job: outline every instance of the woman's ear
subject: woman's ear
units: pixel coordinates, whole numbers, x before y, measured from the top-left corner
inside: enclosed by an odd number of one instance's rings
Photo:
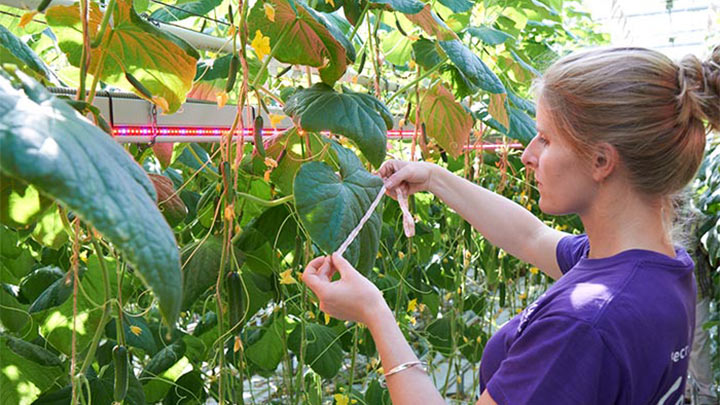
[[[620,162],[619,161],[620,158],[616,148],[608,143],[604,142],[595,146],[595,150],[592,156],[592,176],[595,181],[602,182],[612,175],[617,168]]]

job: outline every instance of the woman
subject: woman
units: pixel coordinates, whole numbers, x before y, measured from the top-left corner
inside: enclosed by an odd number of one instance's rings
[[[399,187],[410,193],[431,191],[481,232],[490,242],[538,268],[557,281],[542,297],[505,325],[486,344],[481,365],[481,395],[477,404],[674,404],[681,401],[693,336],[695,293],[692,262],[685,251],[673,245],[670,234],[672,215],[671,199],[694,177],[703,156],[706,128],[720,129],[720,46],[709,61],[701,64],[694,56],[687,57],[678,65],[656,51],[636,48],[599,49],[565,56],[550,67],[538,84],[537,134],[523,153],[522,162],[534,172],[540,196],[539,205],[544,213],[557,215],[578,214],[587,233],[576,237],[550,228],[519,205],[431,164],[389,161],[379,171],[392,198]],[[378,289],[338,255],[310,261],[302,279],[318,296],[321,309],[333,317],[365,323],[373,336],[380,355],[391,397],[394,404],[437,404],[445,402],[422,369]],[[338,271],[342,279],[331,283],[333,272]]]

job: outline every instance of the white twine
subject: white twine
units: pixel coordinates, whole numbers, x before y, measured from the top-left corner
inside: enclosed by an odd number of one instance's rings
[[[385,185],[383,185],[375,199],[356,227],[352,231],[341,245],[336,252],[342,256],[346,250],[355,239],[365,224],[369,219],[378,205],[386,191]],[[414,220],[409,211],[407,197],[399,186],[396,190],[400,207],[403,213],[403,224],[405,233],[407,237],[413,236],[415,232],[414,224]]]

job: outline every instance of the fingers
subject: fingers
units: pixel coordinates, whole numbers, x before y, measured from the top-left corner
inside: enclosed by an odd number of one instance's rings
[[[346,278],[346,277],[354,275],[356,271],[352,265],[341,255],[336,252],[331,257],[333,267],[339,272],[342,278]]]
[[[330,279],[326,275],[330,266],[330,261],[325,255],[314,259],[309,263],[302,275],[303,282],[318,296],[320,291],[329,280]]]

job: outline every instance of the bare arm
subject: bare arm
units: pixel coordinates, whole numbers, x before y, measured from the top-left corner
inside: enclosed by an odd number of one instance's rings
[[[438,166],[434,166],[427,189],[437,196],[466,220],[487,239],[494,245],[499,247],[516,257],[536,266],[553,279],[559,278],[562,274],[557,263],[556,248],[558,241],[567,234],[549,227],[522,206],[502,196],[470,182]]]
[[[399,187],[406,188],[408,195],[421,191],[429,191],[437,196],[460,215],[493,244],[503,249],[512,255],[536,266],[553,279],[557,279],[562,275],[556,260],[556,247],[559,240],[567,234],[547,226],[523,207],[504,197],[470,182],[436,165],[423,162],[411,162],[392,160],[387,162],[380,168],[379,173],[385,179],[388,193],[391,197],[396,198],[395,190]]]

